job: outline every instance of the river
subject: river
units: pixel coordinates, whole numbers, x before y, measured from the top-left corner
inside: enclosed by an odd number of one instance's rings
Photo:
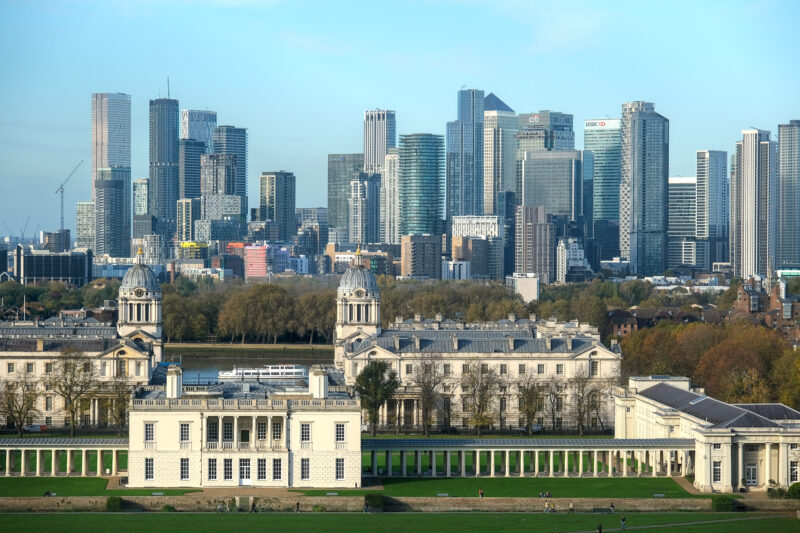
[[[275,355],[260,357],[255,356],[245,357],[226,357],[222,358],[196,357],[186,353],[181,359],[181,364],[183,371],[183,384],[204,384],[217,382],[218,372],[222,370],[232,370],[234,366],[239,367],[258,367],[268,364],[298,364],[307,366],[316,363],[332,363],[332,355],[320,358],[319,354],[303,356],[279,356]],[[173,359],[168,356],[165,360],[169,361]]]

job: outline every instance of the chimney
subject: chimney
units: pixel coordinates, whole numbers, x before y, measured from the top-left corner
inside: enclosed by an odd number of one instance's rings
[[[421,322],[422,318],[421,314],[415,314],[414,317],[414,321],[417,322]]]
[[[513,336],[509,334],[510,335],[506,335],[506,337],[508,341],[510,351],[513,351],[515,346],[515,340]]]
[[[36,343],[36,351],[41,352],[45,351],[44,350],[44,339],[40,338],[37,338]]]
[[[516,322],[516,315],[513,313],[509,313],[508,318],[509,321],[513,323],[514,322]]]
[[[568,352],[573,350],[573,338],[572,336],[568,336],[567,338],[566,336],[566,344]]]
[[[395,334],[394,337],[394,347],[396,351],[399,351],[400,349],[400,339],[399,335]]]
[[[166,383],[166,391],[168,399],[178,399],[181,397],[182,389],[182,371],[180,367],[176,365],[170,365],[167,372]]]
[[[552,350],[552,337],[548,336],[546,337],[545,338],[546,348],[548,351]]]
[[[453,348],[456,352],[457,351],[459,346],[458,335],[456,334],[451,334],[451,337]]]
[[[435,318],[437,322],[441,322],[443,319],[443,315],[441,313],[437,313],[435,316]]]
[[[397,324],[401,324],[403,321],[403,317],[401,316],[396,316],[395,319],[395,323]]]
[[[322,365],[313,365],[309,370],[309,392],[314,399],[326,399],[328,396],[328,379],[326,371]]]
[[[421,339],[419,335],[414,335],[413,338],[414,338],[415,348],[417,352],[421,351]]]

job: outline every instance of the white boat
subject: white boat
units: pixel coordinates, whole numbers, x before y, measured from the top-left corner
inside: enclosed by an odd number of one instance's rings
[[[235,365],[232,371],[218,371],[218,378],[220,381],[231,380],[258,380],[281,379],[290,379],[307,378],[308,374],[307,368],[299,365],[263,365],[265,366],[254,368],[237,368]]]

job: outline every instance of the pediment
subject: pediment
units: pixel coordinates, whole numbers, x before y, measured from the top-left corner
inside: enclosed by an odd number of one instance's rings
[[[345,355],[345,359],[350,360],[399,360],[400,356],[390,351],[378,346],[373,345],[371,346],[367,346],[363,349],[356,352],[352,352]]]

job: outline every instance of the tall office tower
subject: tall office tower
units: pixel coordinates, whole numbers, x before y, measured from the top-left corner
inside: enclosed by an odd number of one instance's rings
[[[396,147],[388,150],[384,162],[381,180],[381,185],[380,214],[381,220],[380,241],[384,243],[395,244],[400,244],[399,218],[399,155]]]
[[[442,271],[441,263],[442,251],[442,239],[440,235],[420,234],[404,234],[401,239],[401,275],[404,277],[430,279],[440,279]],[[401,151],[403,142],[401,137]]]
[[[233,194],[245,197],[247,196],[247,130],[244,128],[239,128],[232,126],[219,126],[214,130],[213,139],[213,154],[236,155],[236,182]]]
[[[515,240],[516,232],[515,228],[517,203],[515,193],[511,191],[506,191],[498,193],[496,202],[497,214],[503,222],[504,228],[504,275],[509,276],[514,272],[515,264]]]
[[[519,123],[519,131],[516,136],[517,144],[515,159],[515,190],[520,191],[521,175],[521,162],[524,157],[525,152],[538,152],[558,150],[574,150],[573,115],[545,110],[536,113],[520,114],[518,119]]]
[[[117,166],[131,168],[131,95],[120,93],[93,93],[92,98],[92,161],[91,165],[92,199],[94,199],[94,182],[97,178],[97,169]],[[130,202],[130,191],[126,199]]]
[[[237,156],[230,154],[211,154],[207,155],[202,155],[200,159],[200,177],[199,184],[200,194],[197,196],[214,194],[237,195],[236,188],[238,181],[238,173]]]
[[[77,201],[76,220],[76,248],[84,248],[93,249],[95,237],[95,202],[91,201]]]
[[[94,186],[95,190],[95,244],[93,250],[96,255],[106,254],[112,257],[130,257],[131,226],[130,221],[130,206],[127,210],[128,217],[124,216],[126,209],[124,192],[126,185],[130,183],[130,169],[126,167],[114,167],[110,168],[98,168]]]
[[[179,198],[198,198],[201,194],[201,156],[206,154],[206,147],[203,141],[199,141],[194,139],[180,139],[179,144]]]
[[[201,219],[201,198],[185,198],[178,200],[177,206],[177,221],[176,236],[179,241],[194,241],[194,222]]]
[[[442,234],[442,221],[444,202],[443,194],[444,168],[444,140],[442,136],[424,133],[400,135],[399,160],[399,203],[400,231],[402,235],[415,234]]]
[[[504,249],[505,231],[504,222],[500,216],[486,215],[482,216],[456,216],[452,218],[452,238],[461,237],[484,237],[488,243],[488,266],[487,273],[489,278],[495,280],[504,280]]]
[[[735,276],[745,279],[753,275],[766,276],[773,265],[775,254],[777,207],[777,143],[770,140],[770,132],[756,129],[743,130],[743,140],[736,143],[730,190],[731,203],[730,218],[730,254]]]
[[[791,120],[789,124],[782,124],[778,126],[779,157],[778,164],[778,219],[777,223],[778,233],[776,268],[800,268],[800,120]]]
[[[708,242],[702,248],[708,250],[708,257],[698,257],[697,265],[707,270],[711,270],[714,262],[729,262],[728,248],[729,242],[729,191],[730,187],[727,166],[728,153],[724,151],[702,150],[697,152],[696,219],[695,235],[698,240]]]
[[[379,242],[380,232],[380,193],[381,173],[373,173],[363,172],[358,174],[356,178],[351,181],[349,204],[349,242],[362,244]]]
[[[620,119],[591,119],[585,121],[584,146],[586,151],[592,151],[594,158],[592,208],[593,229],[596,243],[599,248],[600,259],[609,259],[619,256],[619,216],[620,200],[622,127]]]
[[[293,173],[285,171],[263,172],[260,178],[260,209],[266,220],[276,222],[278,226],[278,240],[290,243],[296,233],[295,216],[295,202],[296,180]]]
[[[176,209],[179,192],[179,146],[178,131],[179,105],[177,100],[162,98],[150,101],[149,154],[150,163],[148,188],[149,213],[156,218],[156,233],[165,237],[165,241],[170,240],[176,226]]]
[[[698,265],[698,255],[702,255],[702,251],[698,254],[696,236],[697,208],[697,177],[669,177],[668,182],[668,245],[668,255],[667,264],[668,268],[673,268],[683,265]]]
[[[526,206],[539,205],[544,207],[548,215],[562,217],[565,221],[579,220],[583,213],[583,173],[582,169],[583,155],[581,151],[571,150],[567,151],[526,152],[522,161],[521,204]]]
[[[364,154],[328,154],[328,213],[329,227],[343,231],[346,236],[348,233],[348,210],[349,188],[350,183],[355,176],[364,169]]]
[[[594,154],[589,150],[581,150],[581,161],[583,208],[582,210],[584,226],[584,237],[593,241],[595,236],[594,230],[593,207],[594,167]]]
[[[148,211],[148,178],[141,178],[133,181],[133,216],[147,215]]]
[[[321,224],[327,226],[328,224],[328,210],[324,207],[312,207],[308,208],[296,208],[295,213],[297,226],[302,226],[303,224],[310,223]]]
[[[515,256],[515,274],[536,274],[543,284],[553,282],[556,273],[555,254],[555,229],[546,212],[545,208],[541,206],[528,206],[522,205],[517,207],[516,223]]]
[[[453,216],[468,215],[481,215],[483,211],[483,160],[484,94],[482,90],[470,89],[458,91],[457,120],[447,123],[446,149],[446,217],[449,222]]]
[[[622,135],[620,201],[620,255],[630,261],[630,268],[633,273],[646,276],[661,274],[666,268],[668,200],[669,144],[669,120],[654,111],[654,103],[635,101],[622,104]]]
[[[483,169],[483,213],[489,215],[496,214],[496,196],[501,191],[515,191],[515,175],[516,167],[515,162],[517,141],[516,136],[519,125],[518,118],[512,109],[491,92],[484,100]]]
[[[217,126],[217,115],[215,111],[197,110],[191,110],[185,109],[181,111],[180,139],[193,139],[204,143],[204,153],[213,153],[213,133]]]
[[[377,109],[364,111],[364,153],[363,170],[372,173],[380,173],[384,164],[386,155],[389,149],[396,148],[396,132],[395,111]]]

